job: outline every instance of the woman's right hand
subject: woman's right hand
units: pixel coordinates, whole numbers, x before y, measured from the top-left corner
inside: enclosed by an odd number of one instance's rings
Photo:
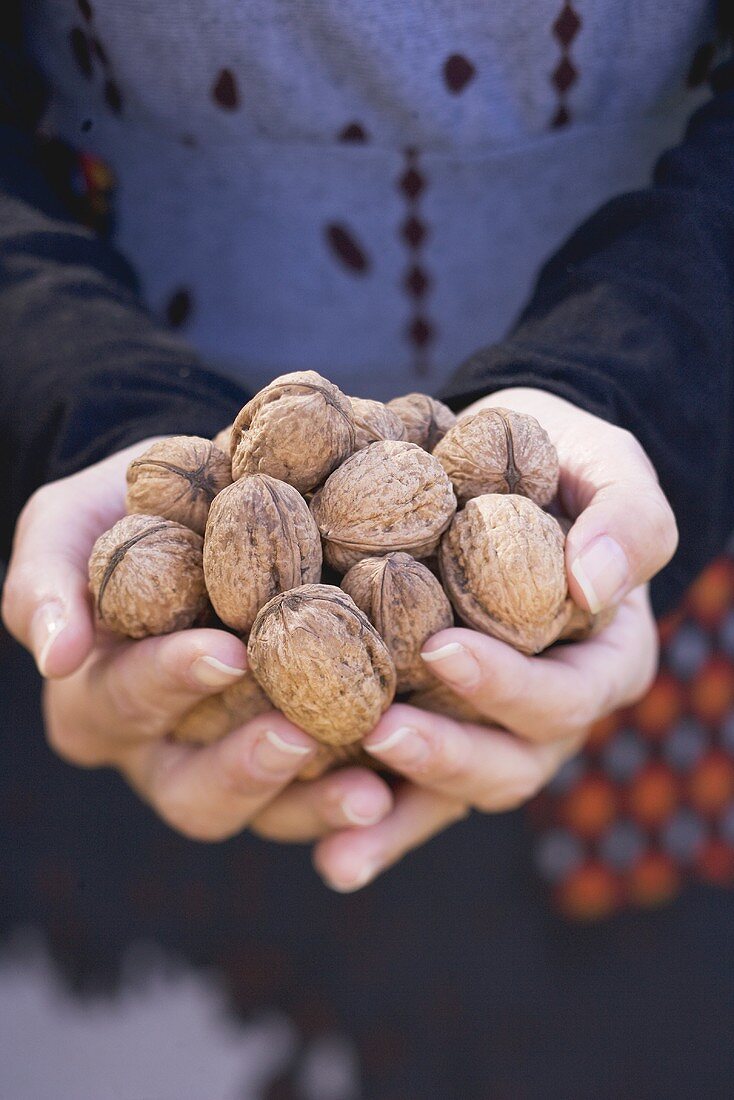
[[[62,758],[83,767],[114,766],[146,801],[175,829],[194,839],[219,840],[236,834],[257,817],[259,832],[275,839],[301,842],[314,840],[334,830],[377,823],[393,805],[390,789],[376,774],[363,768],[345,768],[316,780],[289,785],[317,749],[315,742],[276,711],[261,715],[212,746],[196,747],[172,742],[168,734],[180,717],[200,700],[236,682],[246,671],[246,648],[239,639],[221,630],[197,629],[135,642],[95,633],[87,580],[87,560],[96,537],[124,514],[125,472],[130,459],[150,445],[149,439],[75,475],[43,487],[29,501],[20,518],[3,595],[2,615],[9,631],[32,652],[45,678],[44,709],[49,743]]]

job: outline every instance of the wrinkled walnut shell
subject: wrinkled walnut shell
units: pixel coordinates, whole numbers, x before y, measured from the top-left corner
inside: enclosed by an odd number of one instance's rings
[[[406,439],[406,431],[403,422],[394,410],[389,409],[386,405],[378,401],[351,397],[350,401],[355,425],[355,451],[363,449],[372,443],[387,439],[402,440]]]
[[[405,550],[415,558],[427,557],[433,553],[442,534],[449,525],[456,508],[456,500],[449,480],[438,461],[414,444],[400,441],[377,442],[355,454],[334,472],[311,502],[311,510],[324,542],[324,555],[327,563],[340,572],[345,572],[362,558]]]
[[[89,563],[90,586],[98,619],[108,630],[135,638],[158,635],[188,628],[202,619],[209,609],[202,564],[202,537],[187,527],[159,516],[133,515],[122,519],[95,541]]]
[[[272,704],[249,671],[242,679],[217,695],[206,697],[199,702],[178,721],[172,732],[176,741],[198,744],[209,744],[219,740],[233,730],[261,714],[273,709]]]
[[[456,517],[441,544],[439,559],[444,588],[458,614],[469,626],[504,641],[527,654],[539,653],[558,638],[570,615],[564,556],[564,538],[557,521],[524,496],[491,494],[472,499]]]
[[[321,545],[318,531],[305,502],[292,486],[265,475],[250,475],[235,481],[218,495],[211,508],[204,541],[204,569],[209,595],[215,610],[223,622],[241,634],[248,633],[260,608],[279,592],[319,580],[322,560]]]
[[[232,480],[229,457],[209,440],[194,436],[175,436],[154,443],[150,448],[130,463],[127,472],[126,510],[130,514],[142,514],[162,516],[182,524],[203,535],[212,499]]]
[[[248,645],[248,660],[253,673],[274,704],[295,724],[324,744],[345,745],[358,741],[373,728],[394,697],[396,681],[394,665],[386,646],[366,617],[345,593],[333,586],[313,584],[279,594],[261,609],[253,626]]]
[[[234,425],[230,424],[221,430],[214,436],[212,441],[228,458],[230,462],[230,473],[231,471],[231,459],[230,455],[231,447],[231,435]]]
[[[301,769],[296,777],[300,780],[311,780],[319,778],[328,772],[344,766],[357,766],[364,767],[374,770],[379,766],[379,762],[365,751],[359,742],[346,745],[320,745],[314,754]]]
[[[231,435],[232,476],[236,479],[248,474],[263,473],[289,483],[302,493],[311,491],[354,451],[355,428],[349,399],[333,384],[312,370],[283,375],[274,380],[245,405],[235,420]]]
[[[483,715],[466,699],[453,691],[442,682],[434,680],[431,685],[410,695],[407,701],[409,705],[434,713],[446,716],[457,721],[485,725],[496,725]]]
[[[429,395],[418,393],[411,393],[394,399],[387,403],[387,407],[396,413],[402,421],[406,430],[405,439],[431,452],[449,429],[456,423],[456,416],[446,405]]]
[[[483,409],[461,418],[436,447],[434,453],[450,477],[461,506],[474,497],[494,493],[516,494],[526,496],[541,506],[548,504],[556,494],[559,477],[559,462],[557,452],[546,432],[534,417],[498,407]]]
[[[603,609],[597,613],[593,613],[578,606],[569,598],[569,617],[557,641],[578,642],[587,640],[596,636],[612,622],[616,616],[617,608],[612,606]]]
[[[343,579],[341,586],[367,616],[386,644],[396,668],[398,692],[415,690],[434,682],[434,678],[420,656],[420,652],[427,639],[437,632],[453,625],[453,610],[439,582],[427,568],[406,553],[393,553],[381,558],[366,558],[354,565]]]

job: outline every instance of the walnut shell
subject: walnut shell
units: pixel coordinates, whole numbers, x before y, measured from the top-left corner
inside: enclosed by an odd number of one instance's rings
[[[231,442],[231,435],[234,424],[230,424],[218,432],[213,438],[212,442],[229,458],[230,464],[230,473],[231,471],[231,460],[230,456]]]
[[[403,422],[394,410],[389,409],[386,405],[378,401],[351,397],[350,401],[355,425],[355,451],[363,449],[374,442],[388,439],[397,440],[404,440],[406,436],[406,430]]]
[[[380,763],[365,751],[359,742],[346,745],[320,745],[314,754],[301,769],[297,776],[298,780],[311,780],[319,778],[328,772],[344,766],[360,766],[376,770]]]
[[[220,492],[211,507],[204,540],[204,571],[209,595],[215,610],[225,624],[242,634],[248,633],[260,608],[277,593],[320,580],[322,556],[319,534],[305,501],[292,486],[262,473],[241,478]]]
[[[274,380],[245,405],[235,420],[231,436],[232,475],[235,479],[251,473],[263,473],[287,482],[303,493],[313,490],[354,450],[355,428],[349,399],[333,384],[312,370],[283,375]]]
[[[174,739],[181,742],[200,744],[209,744],[219,740],[233,730],[261,714],[273,709],[270,701],[249,671],[242,679],[218,694],[204,698],[181,718],[172,731]]]
[[[452,691],[447,685],[434,679],[429,686],[410,695],[407,701],[409,705],[459,721],[491,726],[497,725],[483,715],[465,698]]]
[[[406,428],[406,440],[415,444],[432,453],[432,451],[445,434],[457,421],[455,414],[443,403],[429,395],[418,393],[410,393],[387,402],[387,407],[397,413]]]
[[[559,462],[557,452],[546,432],[534,417],[497,407],[483,409],[461,418],[436,447],[434,453],[450,477],[461,506],[474,497],[491,493],[506,493],[526,496],[541,506],[550,502],[557,491],[559,476]]]
[[[157,442],[130,464],[127,471],[126,511],[130,514],[144,514],[161,516],[182,524],[203,535],[210,505],[215,496],[232,481],[229,457],[209,440],[194,436],[175,436]]]
[[[411,691],[434,682],[434,678],[420,656],[422,647],[433,634],[454,624],[452,607],[439,582],[426,567],[405,553],[392,553],[380,558],[366,558],[354,565],[343,579],[341,586],[367,616],[386,644],[396,668],[398,692]]]
[[[516,495],[489,494],[472,499],[456,517],[441,544],[439,559],[444,587],[457,613],[468,625],[508,643],[524,653],[539,653],[557,639],[570,615],[564,557],[564,538],[557,521],[527,498]]]
[[[159,516],[133,515],[122,519],[95,541],[89,561],[90,586],[98,619],[109,630],[135,638],[163,634],[191,627],[207,613],[208,605],[202,562],[202,537],[187,527]]]
[[[324,556],[329,565],[343,573],[363,557],[380,556],[395,551],[405,551],[417,558],[429,556],[434,552],[456,509],[456,500],[449,479],[438,461],[414,444],[401,441],[385,441],[375,443],[356,453],[334,472],[311,502],[311,510],[324,542]]]
[[[616,617],[617,607],[611,606],[603,609],[597,613],[592,613],[578,606],[569,598],[569,617],[557,641],[580,642],[594,637],[609,625]]]
[[[346,594],[334,586],[314,583],[278,595],[261,609],[253,626],[248,645],[249,664],[255,676],[274,704],[293,722],[322,743],[330,745],[345,745],[358,741],[373,728],[394,697],[396,682],[395,668],[386,646],[366,617]]]

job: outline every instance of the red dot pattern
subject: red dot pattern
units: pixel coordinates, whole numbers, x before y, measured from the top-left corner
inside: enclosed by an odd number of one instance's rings
[[[558,104],[551,120],[551,127],[557,129],[566,126],[571,120],[571,112],[567,97],[569,92],[578,79],[578,71],[571,57],[571,47],[582,26],[581,19],[572,4],[566,1],[552,26],[552,32],[561,49],[561,57],[552,72],[550,78],[558,99]]]
[[[734,886],[734,558],[727,555],[716,561],[692,587],[680,609],[660,625],[661,661],[657,679],[643,701],[596,724],[581,756],[569,764],[530,808],[539,835],[537,867],[551,888],[555,903],[568,918],[587,921],[602,919],[626,907],[648,907],[667,904],[692,877],[722,886]]]
[[[419,151],[409,147],[405,152],[404,166],[396,184],[406,206],[406,215],[399,227],[399,235],[408,251],[408,262],[402,282],[402,286],[409,303],[410,317],[406,326],[406,336],[413,353],[413,367],[417,376],[424,377],[429,373],[429,353],[436,336],[435,327],[428,314],[428,298],[432,285],[432,277],[426,266],[423,249],[430,232],[421,212],[421,201],[428,186],[428,179],[420,164]]]

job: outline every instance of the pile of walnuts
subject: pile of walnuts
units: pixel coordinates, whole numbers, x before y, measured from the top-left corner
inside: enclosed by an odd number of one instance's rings
[[[559,460],[547,433],[533,417],[494,407],[457,419],[447,407],[427,395],[413,394],[385,403],[348,397],[313,370],[278,377],[245,405],[232,425],[213,440],[188,436],[170,437],[152,446],[128,467],[127,515],[96,541],[90,560],[90,582],[99,623],[108,630],[136,638],[203,625],[222,625],[248,641],[249,670],[241,682],[196,706],[173,731],[181,739],[206,744],[273,706],[323,744],[328,762],[358,756],[360,743],[399,692],[426,709],[472,718],[471,710],[434,679],[419,654],[429,636],[459,621],[532,655],[565,638],[579,639],[598,625],[570,601],[566,580],[563,522],[544,510],[556,498]]]

